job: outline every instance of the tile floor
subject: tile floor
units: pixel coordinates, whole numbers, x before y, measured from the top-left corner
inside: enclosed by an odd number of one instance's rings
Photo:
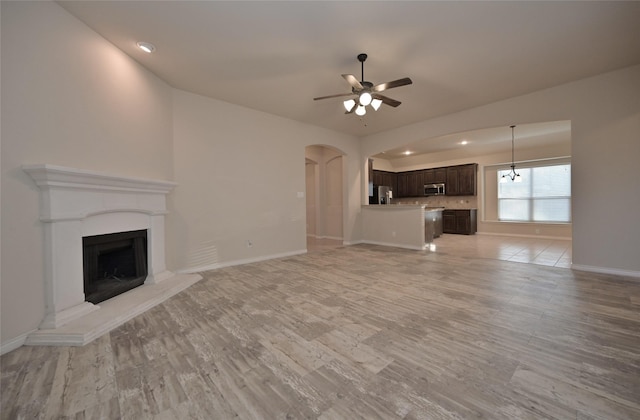
[[[464,235],[444,234],[440,237],[435,239],[432,245],[429,249],[431,252],[455,254],[462,257],[475,257],[566,268],[571,268],[571,240],[553,239],[544,239],[504,236],[484,235],[479,234],[470,236]],[[307,249],[309,253],[322,251],[342,246],[342,241],[327,239],[320,239],[308,237],[307,244]]]

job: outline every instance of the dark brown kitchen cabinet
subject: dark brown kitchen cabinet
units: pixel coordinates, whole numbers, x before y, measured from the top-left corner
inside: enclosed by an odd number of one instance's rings
[[[415,197],[424,195],[424,178],[422,169],[417,171],[412,171],[408,173],[408,189],[409,197]]]
[[[446,195],[458,196],[463,195],[476,195],[476,181],[477,163],[464,165],[399,172],[397,173],[379,170],[372,170],[372,175],[373,185],[380,186],[382,185],[392,187],[394,198],[415,197],[420,197],[424,196],[424,184],[445,183],[445,189]]]
[[[446,168],[434,168],[428,169],[423,170],[424,184],[446,183],[447,179],[447,172]]]
[[[434,238],[440,237],[443,233],[443,219],[442,221],[443,209],[435,209],[425,208],[424,214],[425,220],[425,243],[431,243]]]
[[[460,234],[471,235],[477,232],[477,209],[445,209],[442,216],[443,220],[443,233]]]
[[[396,192],[393,196],[400,197],[404,197],[408,196],[408,175],[406,172],[396,173],[396,178],[397,188]]]
[[[477,182],[476,178],[477,168],[477,164],[470,164],[446,167],[446,182],[445,189],[446,195],[477,195]]]
[[[445,186],[445,191],[446,195],[459,195],[459,187],[458,189],[459,181],[459,173],[457,167],[447,167],[447,174]]]
[[[394,192],[396,192],[396,173],[392,172],[385,171],[379,170],[373,170],[373,184],[376,186],[386,186],[391,187]]]
[[[424,181],[423,170],[415,171],[400,172],[396,174],[397,188],[397,197],[412,197],[423,196],[423,189]]]

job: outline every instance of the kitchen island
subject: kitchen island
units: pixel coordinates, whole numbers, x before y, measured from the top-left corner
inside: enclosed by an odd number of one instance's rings
[[[442,221],[441,213],[443,208],[428,207],[423,204],[392,204],[388,205],[362,205],[363,241],[367,243],[419,250],[425,249],[426,245],[432,241],[438,230],[436,226],[438,217]]]

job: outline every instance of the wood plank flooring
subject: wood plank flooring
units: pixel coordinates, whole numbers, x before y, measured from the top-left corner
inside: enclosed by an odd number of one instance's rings
[[[369,245],[357,245],[206,272],[205,279],[84,347],[22,347],[1,357],[1,419],[406,419],[640,419],[640,280],[582,272],[561,268],[458,255],[441,246],[436,252],[403,250]]]

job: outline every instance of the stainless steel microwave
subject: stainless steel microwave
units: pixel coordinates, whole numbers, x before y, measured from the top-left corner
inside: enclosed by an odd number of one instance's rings
[[[424,187],[424,195],[426,196],[445,195],[445,184],[443,183],[439,183],[435,184],[425,184]]]

